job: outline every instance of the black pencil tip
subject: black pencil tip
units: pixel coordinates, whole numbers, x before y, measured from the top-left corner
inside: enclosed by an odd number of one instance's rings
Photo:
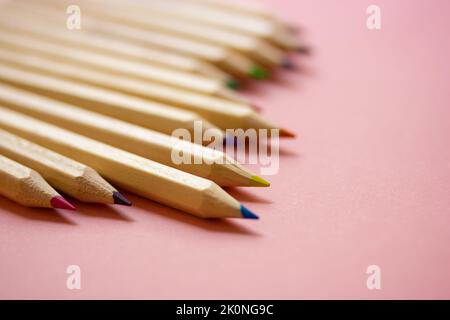
[[[130,206],[132,205],[132,203],[120,193],[118,191],[114,191],[113,194],[114,203],[117,204],[121,205]]]
[[[296,52],[297,52],[301,54],[308,55],[310,55],[312,50],[309,46],[303,45],[301,46],[300,46],[296,48]]]
[[[295,64],[289,59],[287,58],[285,59],[284,59],[281,65],[284,69],[293,70],[297,69],[296,68]]]

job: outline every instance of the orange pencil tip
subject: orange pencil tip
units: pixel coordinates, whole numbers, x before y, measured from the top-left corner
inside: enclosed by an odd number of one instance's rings
[[[280,133],[280,137],[286,137],[291,138],[296,137],[296,134],[291,131],[290,131],[286,129],[281,128],[279,132]]]

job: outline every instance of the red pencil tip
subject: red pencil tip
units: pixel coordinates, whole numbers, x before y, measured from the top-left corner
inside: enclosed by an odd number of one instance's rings
[[[75,210],[75,207],[66,200],[61,196],[56,196],[51,199],[51,204],[53,208],[57,208],[71,210]]]

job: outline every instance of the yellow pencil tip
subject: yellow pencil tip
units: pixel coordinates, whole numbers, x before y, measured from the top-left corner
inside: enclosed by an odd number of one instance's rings
[[[255,183],[255,186],[267,187],[270,186],[270,182],[258,176],[253,176],[249,179],[251,179],[251,181]]]

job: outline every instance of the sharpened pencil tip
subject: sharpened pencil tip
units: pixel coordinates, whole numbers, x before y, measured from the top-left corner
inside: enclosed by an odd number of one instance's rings
[[[132,204],[131,202],[120,193],[118,191],[114,191],[113,194],[114,205],[115,204],[129,206],[133,205]]]
[[[251,77],[257,80],[263,80],[267,78],[268,76],[268,72],[262,68],[257,66],[254,66],[250,71],[249,73],[250,77]]]
[[[252,176],[250,179],[254,184],[252,185],[263,187],[269,187],[271,183],[261,177],[254,175],[256,176]]]
[[[281,128],[279,131],[280,137],[283,137],[292,138],[296,137],[296,134],[286,129]]]
[[[253,213],[248,209],[245,206],[241,205],[240,210],[243,217],[243,218],[247,219],[251,219],[255,220],[259,219],[259,217]]]
[[[75,207],[71,204],[65,199],[61,196],[56,196],[51,199],[51,204],[53,208],[65,209],[70,210],[75,210]]]
[[[295,51],[301,54],[303,54],[307,55],[311,54],[311,48],[308,46],[305,45],[297,47]]]
[[[226,84],[227,87],[234,90],[238,90],[240,88],[240,84],[237,80],[231,79],[227,81]]]
[[[295,70],[296,68],[295,64],[290,60],[291,59],[286,58],[282,61],[281,65],[284,69],[291,70]]]

